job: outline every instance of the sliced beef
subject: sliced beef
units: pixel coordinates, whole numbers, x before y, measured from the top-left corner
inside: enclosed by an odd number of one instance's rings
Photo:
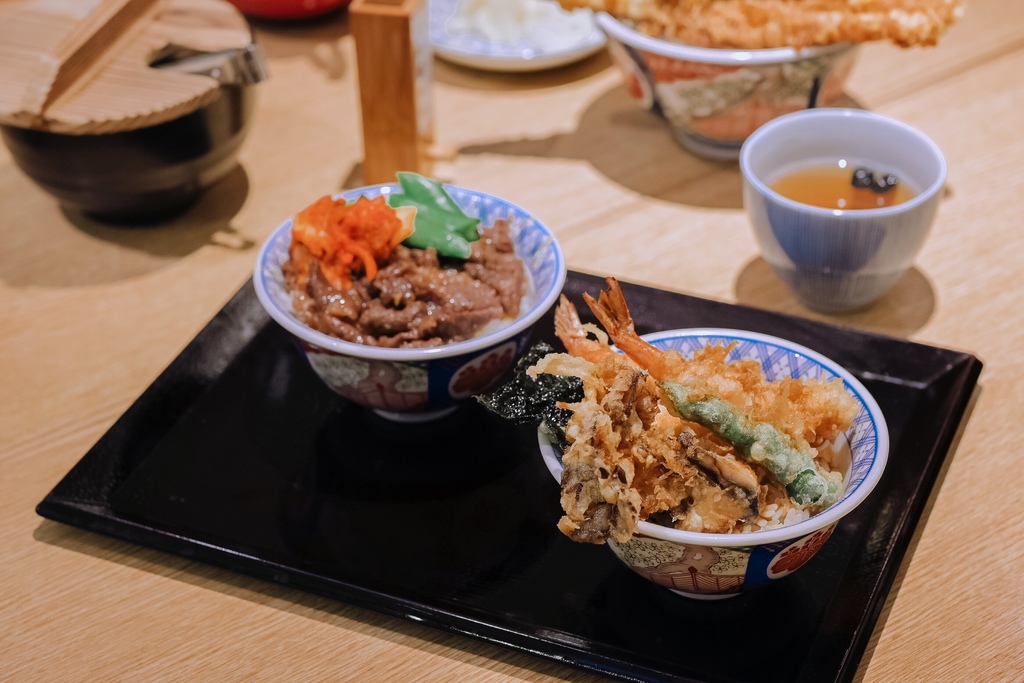
[[[320,272],[317,262],[295,265],[290,261],[283,266],[286,283],[292,293],[297,318],[314,329],[348,341],[386,347],[413,347],[432,346],[471,338],[492,321],[517,316],[527,285],[525,270],[515,252],[507,221],[497,221],[494,227],[483,232],[468,260],[440,259],[433,249],[420,250],[397,246],[388,262],[382,265],[374,281],[357,278],[349,291],[337,291]]]
[[[526,276],[522,261],[516,256],[507,221],[496,221],[494,228],[473,245],[471,256],[465,266],[465,272],[495,290],[499,296],[505,315],[511,317],[517,316],[521,305],[522,298],[526,292]]]

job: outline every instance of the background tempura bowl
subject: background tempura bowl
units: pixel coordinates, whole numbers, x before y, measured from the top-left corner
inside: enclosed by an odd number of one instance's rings
[[[533,325],[556,302],[566,279],[566,266],[561,248],[551,230],[525,210],[512,203],[489,194],[446,184],[450,196],[468,215],[480,218],[484,227],[499,219],[510,219],[513,242],[529,276],[530,286],[527,302],[516,319],[501,328],[465,341],[427,348],[381,348],[344,341],[308,327],[294,317],[291,292],[286,288],[281,267],[288,258],[292,220],[285,220],[268,238],[258,254],[253,280],[258,299],[271,317],[291,334],[300,345],[315,372],[334,392],[387,418],[398,421],[422,421],[439,418],[455,409],[459,403],[491,387],[514,363],[526,348]],[[335,196],[350,201],[362,196],[373,197],[401,190],[396,183],[353,189]]]
[[[810,107],[829,106],[840,96],[855,59],[857,46],[847,43],[801,49],[779,48],[752,50],[702,48],[644,35],[606,13],[598,13],[597,23],[607,36],[610,55],[623,75],[628,92],[644,107],[664,117],[673,135],[682,146],[699,155],[719,159],[737,159],[742,142],[757,128],[777,116]]]
[[[844,473],[844,491],[840,500],[815,516],[792,524],[746,533],[722,534],[684,531],[640,521],[638,530],[626,544],[608,540],[608,545],[623,563],[645,579],[679,594],[698,599],[721,599],[760,587],[802,568],[827,541],[837,524],[864,501],[879,480],[886,465],[889,446],[888,428],[879,406],[863,385],[844,368],[813,350],[774,336],[736,330],[703,328],[659,332],[643,337],[659,348],[676,350],[689,358],[698,347],[739,342],[727,360],[750,359],[759,361],[769,381],[786,377],[840,379],[860,405],[851,428],[836,441],[835,448],[849,457]],[[560,452],[541,431],[538,436],[542,458],[554,478],[560,481],[562,469]],[[812,562],[805,571],[815,571]]]

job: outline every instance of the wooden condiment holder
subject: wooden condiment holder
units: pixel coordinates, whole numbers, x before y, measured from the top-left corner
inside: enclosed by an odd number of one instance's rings
[[[251,29],[242,14],[226,0],[6,0],[0,4],[0,124],[75,134],[115,132],[153,125],[187,114],[211,102],[219,94],[220,82],[207,75],[150,68],[151,61],[171,46],[203,51],[245,49],[252,41]]]
[[[355,39],[364,146],[363,179],[366,183],[394,182],[397,171],[410,171],[430,176],[432,168],[430,149],[433,140],[432,75],[432,53],[429,41],[428,10],[426,0],[354,0],[349,8],[350,30]]]

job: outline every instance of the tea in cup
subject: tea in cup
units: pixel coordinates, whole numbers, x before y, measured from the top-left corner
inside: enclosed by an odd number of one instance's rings
[[[946,161],[936,144],[917,129],[890,117],[858,109],[820,108],[790,113],[761,126],[744,142],[740,154],[744,203],[765,260],[801,302],[812,309],[828,313],[846,312],[869,306],[893,286],[911,266],[934,221],[946,177]]]

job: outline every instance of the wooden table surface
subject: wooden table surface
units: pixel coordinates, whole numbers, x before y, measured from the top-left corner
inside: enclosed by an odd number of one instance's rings
[[[182,217],[146,228],[114,227],[62,209],[18,171],[4,148],[0,153],[0,681],[129,680],[592,681],[592,674],[44,520],[34,513],[35,506],[249,277],[258,246],[277,223],[319,195],[358,182],[361,147],[353,45],[345,11],[308,24],[258,24],[258,36],[270,58],[271,78],[259,86],[258,112],[236,169]],[[662,123],[630,100],[606,54],[546,74],[492,75],[436,63],[434,97],[438,144],[455,154],[441,171],[448,180],[500,195],[529,208],[556,231],[572,268],[973,352],[985,363],[981,394],[857,674],[863,681],[1024,681],[1024,517],[1019,507],[1024,475],[1017,438],[1024,395],[1024,286],[1024,232],[1019,207],[1024,191],[1024,26],[1014,0],[974,0],[965,19],[934,49],[904,51],[884,45],[864,46],[846,92],[860,106],[899,118],[931,135],[948,157],[950,189],[915,267],[877,305],[857,314],[825,318],[799,306],[762,260],[741,206],[738,166],[697,159],[675,145]]]

